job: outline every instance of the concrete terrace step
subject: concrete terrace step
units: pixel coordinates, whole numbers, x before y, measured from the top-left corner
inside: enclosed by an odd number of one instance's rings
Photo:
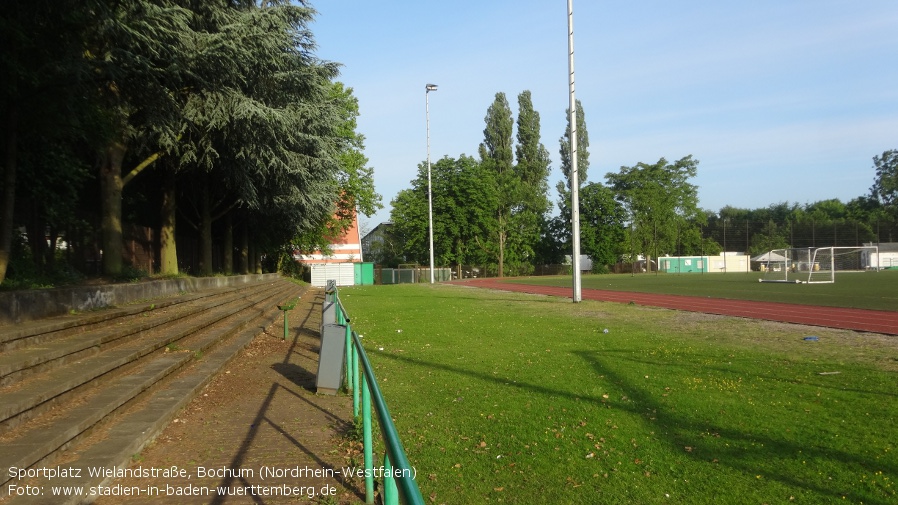
[[[115,422],[96,435],[103,440],[99,443],[69,448],[64,461],[47,467],[76,468],[81,470],[77,479],[72,476],[30,480],[28,484],[41,489],[44,495],[9,497],[3,504],[42,504],[51,503],[64,505],[89,503],[93,501],[89,496],[50,497],[50,486],[65,486],[78,487],[87,493],[91,487],[110,484],[115,478],[108,474],[91,476],[88,469],[100,469],[105,472],[113,472],[118,468],[127,468],[129,460],[155,438],[202,389],[208,381],[218,373],[257,335],[258,329],[249,328],[212,351],[202,359],[170,381],[164,388],[157,388],[137,405],[120,416]],[[152,502],[160,498],[150,498]]]
[[[124,305],[186,293],[202,292],[225,287],[237,287],[258,282],[278,280],[279,275],[275,273],[209,277],[164,279],[145,282],[37,290],[0,292],[0,326],[26,324],[31,321],[43,320],[76,312],[80,313]]]
[[[224,293],[235,292],[238,288],[226,286],[195,293],[181,293],[151,300],[145,300],[120,307],[111,307],[83,313],[74,312],[70,314],[23,322],[13,325],[0,323],[0,352],[38,343],[47,340],[88,331],[91,326],[103,325],[118,318],[131,316],[148,311],[163,309],[171,306],[216,296]]]
[[[134,324],[141,331],[131,331],[130,326],[116,326],[111,328],[132,337],[120,345],[68,362],[65,366],[46,371],[23,382],[0,389],[0,398],[4,399],[0,407],[0,433],[8,430],[65,399],[60,396],[70,393],[74,394],[80,386],[102,378],[114,370],[132,363],[150,353],[196,333],[223,320],[245,317],[241,312],[263,300],[275,305],[287,284],[246,287],[247,293],[222,299],[209,299],[206,305],[189,305],[177,317],[146,328],[142,319]],[[73,345],[80,348],[84,340],[96,340],[86,335]],[[98,333],[105,335],[109,333],[110,328],[99,328]],[[37,408],[50,400],[56,401],[40,409]],[[31,414],[23,417],[23,413]]]
[[[203,310],[241,300],[247,296],[246,291],[261,289],[271,289],[272,283],[264,283],[246,287],[243,293],[231,288],[217,291],[211,295],[193,296],[178,303],[167,301],[162,307],[152,304],[136,309],[118,311],[119,315],[113,318],[105,318],[100,321],[85,324],[71,325],[64,330],[55,330],[42,334],[33,334],[24,342],[25,338],[19,339],[17,347],[0,352],[0,386],[5,386],[21,380],[23,373],[33,368],[46,369],[50,363],[56,362],[55,366],[59,366],[87,355],[95,353],[117,341],[144,331],[148,331],[193,315],[196,307]]]
[[[69,466],[75,458],[79,465],[109,468],[121,465],[155,436],[215,373],[280,315],[276,305],[299,294],[302,288],[283,280],[261,286],[247,286],[214,296],[191,296],[189,302],[167,305],[172,311],[185,312],[181,317],[136,331],[125,329],[128,338],[119,337],[120,345],[106,349],[93,338],[79,334],[83,341],[101,347],[100,352],[71,361],[66,366],[40,372],[19,383],[0,390],[0,420],[10,429],[0,437],[0,469],[50,467],[62,457]],[[145,311],[136,309],[105,321],[84,334],[109,332],[109,326],[130,326],[117,318],[130,318],[134,326],[143,327],[144,321],[134,321]],[[7,485],[16,482],[4,471],[0,501],[18,503],[25,497],[6,497]],[[33,357],[40,344],[24,347],[20,355]],[[162,347],[176,341],[185,352],[169,352]],[[44,324],[51,332],[59,330],[59,321]],[[95,445],[85,446],[87,440],[102,439]],[[56,405],[41,412],[40,405]],[[48,503],[46,497],[31,503]],[[54,480],[52,485],[65,484],[60,480]],[[231,298],[223,304],[222,297]]]

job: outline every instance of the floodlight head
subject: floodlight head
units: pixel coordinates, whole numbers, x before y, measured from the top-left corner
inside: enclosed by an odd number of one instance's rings
[[[428,83],[427,85],[426,83],[426,92],[432,91],[436,91],[437,89],[437,85]]]

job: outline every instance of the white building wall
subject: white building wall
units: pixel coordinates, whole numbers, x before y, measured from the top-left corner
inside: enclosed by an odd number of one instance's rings
[[[338,286],[352,286],[355,282],[355,268],[353,263],[321,263],[310,265],[311,271],[311,284],[316,287],[325,287],[328,280],[336,280]]]

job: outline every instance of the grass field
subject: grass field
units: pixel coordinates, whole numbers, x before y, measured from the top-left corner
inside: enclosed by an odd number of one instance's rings
[[[595,275],[582,275],[582,288],[654,293],[675,294],[694,296],[806,304],[811,305],[898,311],[898,269],[876,272],[839,273],[835,284],[782,284],[760,283],[756,280],[763,275],[756,272],[749,273],[705,274],[696,273],[682,274]],[[521,282],[529,284],[560,286],[571,286],[571,276],[513,278],[509,282]]]
[[[361,335],[427,502],[464,504],[477,503],[690,504],[835,503],[892,504],[898,502],[898,338],[591,301],[573,305],[569,300],[444,285],[400,285],[342,288],[339,295],[352,317],[353,329]],[[812,334],[820,340],[812,342],[802,338]]]

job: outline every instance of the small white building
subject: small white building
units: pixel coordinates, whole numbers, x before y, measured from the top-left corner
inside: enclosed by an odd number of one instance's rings
[[[592,272],[593,263],[592,259],[587,255],[580,255],[580,268],[581,272]],[[565,255],[564,265],[572,265],[572,255]]]
[[[715,256],[665,256],[658,258],[659,271],[673,273],[690,273],[694,272],[703,273],[750,272],[750,257],[742,252],[725,252]]]
[[[875,245],[878,249],[877,253],[864,251],[863,261],[865,268],[874,270],[891,269],[898,269],[898,243],[893,242],[889,243],[868,243],[863,245],[871,247]]]
[[[308,252],[295,251],[294,259],[308,267],[311,273],[310,283],[317,287],[325,287],[327,280],[336,280],[338,286],[355,285],[357,276],[355,263],[362,262],[362,249],[358,224],[357,216],[353,214],[351,226],[344,232],[338,236],[332,237],[328,250],[324,251],[320,250]]]

